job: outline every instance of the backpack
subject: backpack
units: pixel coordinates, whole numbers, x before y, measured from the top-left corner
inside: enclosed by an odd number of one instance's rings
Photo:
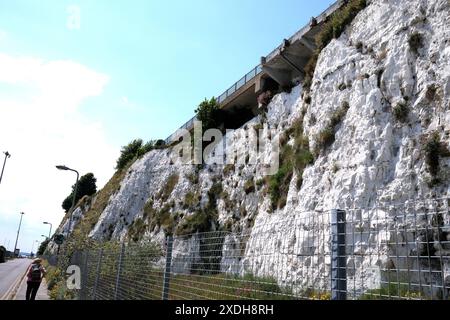
[[[41,266],[38,264],[33,264],[31,268],[31,281],[36,282],[40,282],[41,280]]]

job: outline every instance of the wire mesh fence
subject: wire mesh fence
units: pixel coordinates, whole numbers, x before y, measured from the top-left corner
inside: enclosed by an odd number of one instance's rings
[[[246,231],[236,232],[219,231],[178,236],[168,236],[163,244],[99,244],[94,248],[76,251],[64,265],[77,264],[81,268],[82,286],[78,293],[79,299],[178,299],[219,299],[223,300],[262,299],[448,299],[450,288],[450,199],[442,198],[366,208],[348,208],[344,210],[319,210],[271,216],[256,221],[254,226]]]

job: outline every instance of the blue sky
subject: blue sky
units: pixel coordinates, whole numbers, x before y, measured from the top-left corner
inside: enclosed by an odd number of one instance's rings
[[[294,0],[276,1],[214,1],[210,0],[180,1],[121,0],[51,1],[0,0],[0,151],[9,151],[13,156],[8,160],[0,190],[0,243],[10,241],[10,249],[14,244],[20,211],[25,211],[23,231],[19,246],[29,250],[35,237],[38,241],[48,228],[40,223],[46,219],[58,225],[63,214],[60,204],[74,182],[74,176],[64,172],[56,172],[53,165],[61,163],[78,168],[81,174],[92,172],[97,176],[99,188],[111,177],[121,146],[135,138],[150,139],[165,138],[193,115],[195,107],[206,97],[217,96],[259,63],[260,57],[266,54],[308,22],[311,16],[317,16],[334,1],[327,0],[305,1]]]

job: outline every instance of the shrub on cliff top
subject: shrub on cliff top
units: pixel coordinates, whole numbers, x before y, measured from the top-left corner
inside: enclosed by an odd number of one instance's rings
[[[127,164],[131,162],[144,155],[151,150],[164,148],[165,141],[161,140],[151,140],[144,144],[143,143],[142,139],[136,139],[121,148],[121,153],[119,157],[116,162],[116,169],[119,170],[123,169]]]

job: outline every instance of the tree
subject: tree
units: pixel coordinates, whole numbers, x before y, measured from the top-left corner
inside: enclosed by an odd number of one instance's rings
[[[42,242],[39,247],[37,252],[37,256],[42,256],[44,253],[47,247],[49,242],[50,242],[50,239],[48,238]]]
[[[77,193],[75,197],[75,203],[77,203],[80,199],[86,195],[91,196],[97,192],[96,181],[97,181],[93,173],[87,173],[86,175],[82,176],[79,180],[77,189]],[[74,191],[75,185],[72,186],[72,191],[70,195],[66,197],[62,204],[63,209],[67,212],[69,211],[72,205]]]
[[[136,139],[132,141],[127,145],[122,147],[121,151],[121,155],[119,157],[116,162],[116,169],[120,170],[124,168],[127,164],[137,156],[143,144],[143,143],[142,139]]]
[[[197,120],[202,121],[203,132],[204,131],[211,128],[216,128],[220,125],[219,120],[219,115],[220,105],[214,97],[209,100],[206,99],[201,103],[195,111],[197,116]]]

